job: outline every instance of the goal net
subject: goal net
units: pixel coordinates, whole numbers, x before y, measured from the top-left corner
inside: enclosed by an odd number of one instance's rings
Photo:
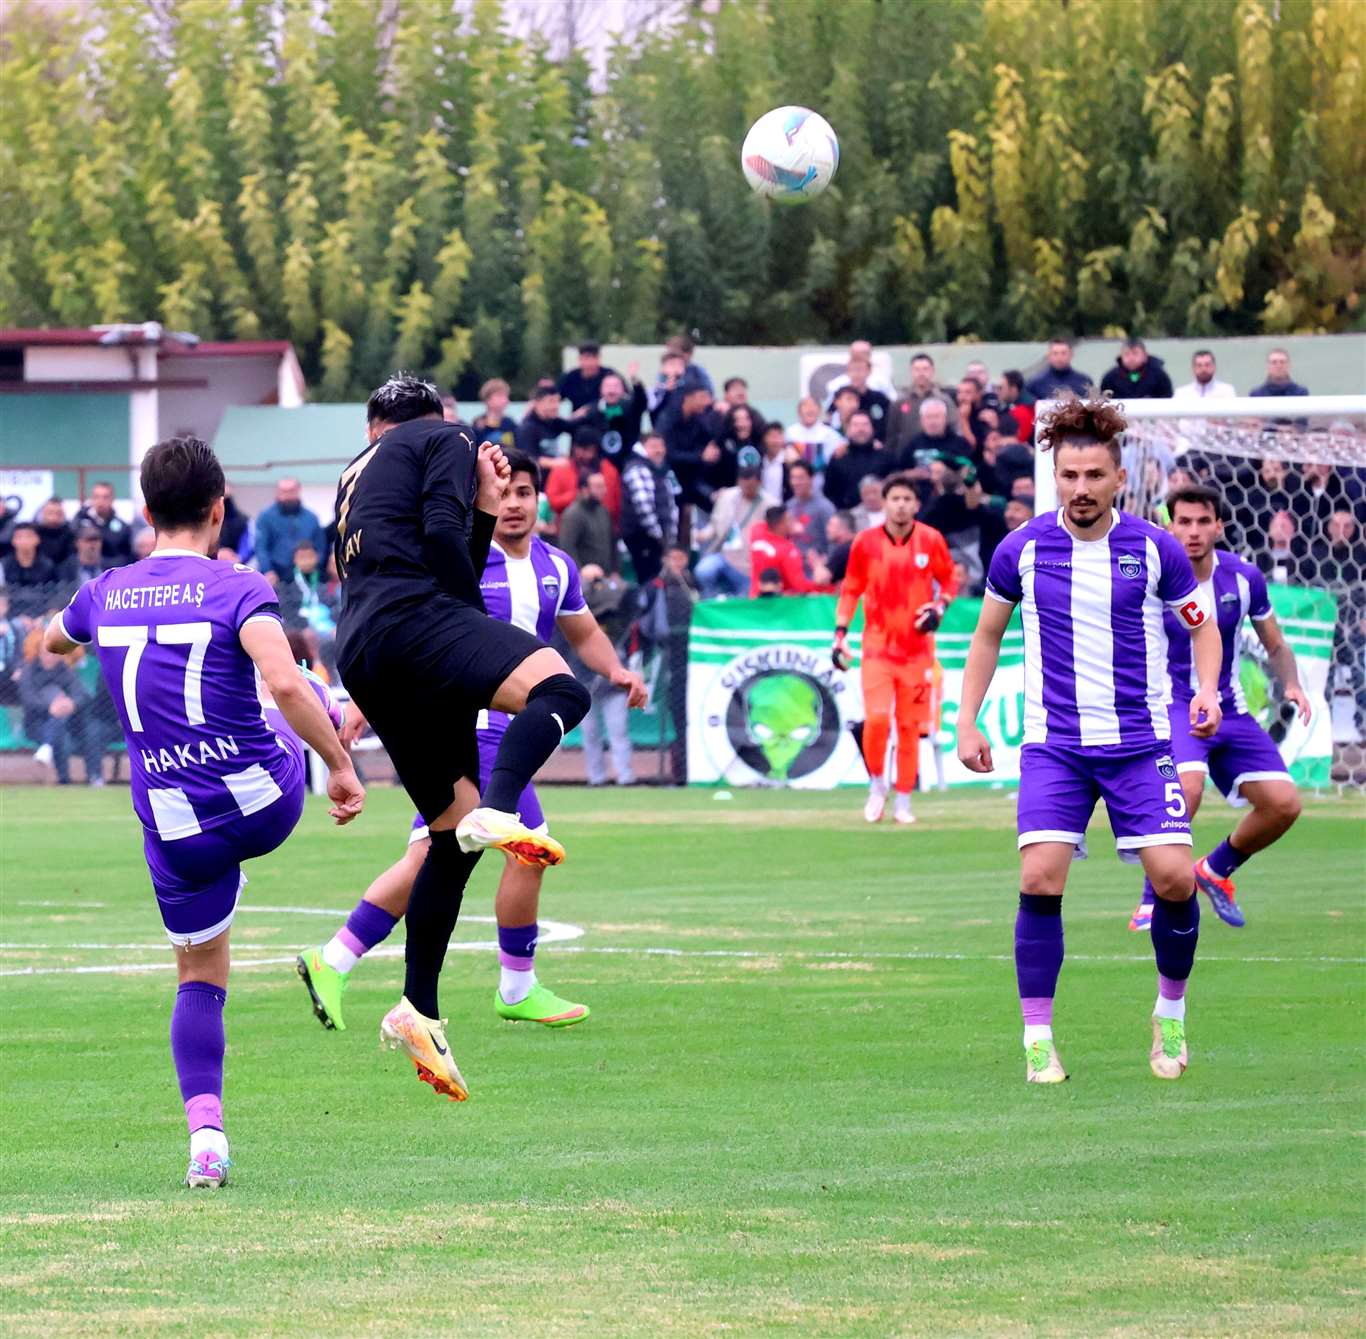
[[[1258,566],[1267,577],[1274,611],[1297,657],[1301,679],[1317,709],[1307,727],[1284,700],[1255,632],[1246,623],[1241,633],[1242,685],[1250,708],[1273,736],[1298,783],[1310,789],[1366,784],[1366,396],[1316,396],[1202,401],[1135,401],[1122,406],[1129,425],[1122,442],[1128,480],[1121,507],[1165,526],[1167,494],[1188,483],[1212,484],[1224,497],[1225,547]],[[1040,452],[1036,459],[1037,506],[1041,510],[1057,504],[1050,456]]]

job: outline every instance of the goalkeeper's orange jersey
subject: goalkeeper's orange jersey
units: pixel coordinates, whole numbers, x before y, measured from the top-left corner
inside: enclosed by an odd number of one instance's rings
[[[837,625],[849,626],[861,597],[864,605],[863,656],[906,662],[933,659],[934,634],[915,630],[916,615],[925,604],[936,601],[945,605],[957,592],[954,565],[942,533],[917,521],[905,539],[897,541],[882,527],[865,530],[854,538],[838,605]]]

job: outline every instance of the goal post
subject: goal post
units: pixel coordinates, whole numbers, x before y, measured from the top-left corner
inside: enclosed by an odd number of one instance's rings
[[[1165,525],[1167,493],[1191,481],[1215,486],[1224,498],[1225,547],[1257,565],[1266,575],[1274,609],[1300,664],[1301,678],[1317,708],[1308,728],[1300,724],[1283,700],[1255,634],[1245,626],[1241,645],[1243,685],[1250,707],[1273,736],[1298,783],[1308,788],[1366,785],[1366,395],[1119,401],[1128,425],[1121,442],[1127,481],[1119,503],[1124,510]],[[1037,450],[1037,433],[1054,401],[1036,404],[1035,513],[1058,506],[1051,454]]]

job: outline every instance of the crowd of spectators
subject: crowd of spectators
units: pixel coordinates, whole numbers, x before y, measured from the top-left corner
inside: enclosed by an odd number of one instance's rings
[[[519,449],[542,465],[543,489],[538,528],[579,564],[594,611],[628,644],[655,640],[684,668],[687,616],[695,599],[834,592],[843,579],[852,538],[882,521],[881,482],[894,472],[910,477],[919,497],[919,519],[944,533],[965,595],[980,595],[995,546],[1034,515],[1034,414],[1037,401],[1072,394],[1201,401],[1235,395],[1207,349],[1193,355],[1190,380],[1179,386],[1141,339],[1129,338],[1098,382],[1074,366],[1071,340],[1051,340],[1042,369],[1032,376],[971,362],[956,384],[944,384],[929,353],[914,354],[901,387],[876,376],[870,344],[853,342],[842,373],[798,403],[793,422],[764,421],[740,375],[723,379],[720,398],[689,337],[669,339],[651,383],[634,363],[620,371],[604,364],[598,344],[580,345],[576,368],[537,382],[521,422],[508,415],[512,388],[496,377],[480,387],[483,410],[471,423],[477,439]],[[1266,424],[1266,455],[1200,455],[1181,434],[1182,420],[1170,420],[1172,432],[1135,463],[1127,504],[1162,523],[1165,492],[1197,478],[1217,483],[1228,501],[1228,544],[1258,562],[1272,581],[1327,585],[1344,599],[1335,657],[1366,720],[1366,471],[1328,464],[1289,464],[1273,452],[1277,433],[1299,429],[1299,419]],[[84,754],[90,780],[100,780],[99,753],[116,734],[97,674],[38,654],[33,631],[82,584],[149,551],[152,532],[117,515],[113,486],[101,480],[70,520],[63,500],[53,497],[30,522],[0,516],[0,705],[21,709],[23,731],[63,781],[70,754]],[[328,670],[339,595],[331,544],[335,531],[304,504],[298,479],[284,478],[254,522],[228,497],[219,558],[254,564],[277,588],[287,626],[313,663]],[[604,780],[603,750],[611,750],[618,781],[630,779],[624,705],[605,695],[594,723],[589,779]],[[1304,396],[1284,350],[1276,349],[1253,396]]]

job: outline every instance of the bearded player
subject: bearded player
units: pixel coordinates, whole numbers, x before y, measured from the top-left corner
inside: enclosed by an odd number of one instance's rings
[[[325,686],[302,675],[294,663],[282,624],[277,593],[258,571],[214,559],[224,515],[225,479],[212,449],[196,438],[176,438],[157,444],[145,455],[139,472],[146,516],[155,531],[155,547],[147,559],[107,571],[81,588],[46,629],[45,646],[56,655],[92,643],[120,718],[129,757],[132,806],[143,830],[144,855],[166,932],[175,949],[178,986],[170,1018],[170,1044],[191,1140],[186,1186],[215,1189],[226,1181],[230,1162],[223,1117],[224,1013],[230,964],[229,935],[245,879],[240,864],[276,850],[295,828],[303,809],[306,781],[301,739],[327,764],[332,818],[346,824],[361,810],[365,795],[337,733],[342,718]],[[273,696],[273,706],[263,709],[257,675]]]
[[[1190,642],[1169,610],[1164,615],[1173,701],[1171,705],[1173,753],[1192,821],[1201,803],[1205,780],[1208,776],[1233,806],[1251,806],[1230,836],[1194,865],[1196,886],[1207,894],[1217,915],[1230,926],[1242,927],[1246,920],[1236,900],[1232,875],[1248,859],[1284,836],[1302,811],[1298,792],[1273,741],[1249,713],[1240,681],[1239,641],[1244,618],[1250,619],[1285,696],[1306,724],[1311,717],[1311,705],[1299,682],[1295,658],[1272,611],[1265,578],[1257,567],[1215,546],[1223,536],[1222,500],[1216,489],[1192,485],[1168,495],[1169,529],[1182,545],[1220,628],[1223,654],[1219,686],[1223,720],[1215,735],[1198,739],[1177,728],[1193,691]],[[1141,900],[1128,925],[1135,931],[1150,929],[1154,894],[1146,880]]]
[[[1028,1082],[1057,1084],[1067,1078],[1052,1037],[1053,1002],[1064,954],[1061,906],[1070,863],[1085,852],[1085,832],[1097,799],[1104,799],[1120,858],[1139,859],[1156,894],[1151,931],[1159,979],[1149,1060],[1156,1077],[1177,1080],[1186,1069],[1185,996],[1198,938],[1199,911],[1190,856],[1190,823],[1173,756],[1173,725],[1203,740],[1219,729],[1221,645],[1218,628],[1183,548],[1170,533],[1113,507],[1125,481],[1118,440],[1126,425],[1118,405],[1071,399],[1046,416],[1039,443],[1052,452],[1060,509],[1026,523],[1000,543],[989,567],[986,594],[964,673],[958,721],[958,758],[975,773],[992,771],[991,750],[976,723],[1014,608],[1020,606],[1025,648],[1025,728],[1018,801],[1020,896],[1014,939]],[[1171,717],[1164,610],[1171,610],[1179,630],[1188,635],[1198,683],[1180,720]]]
[[[954,565],[942,533],[916,520],[918,496],[908,477],[894,474],[883,483],[884,525],[860,532],[853,542],[837,608],[832,658],[837,669],[847,669],[850,659],[847,635],[860,599],[865,603],[861,669],[865,718],[860,741],[871,784],[863,816],[872,824],[883,818],[888,788],[885,772],[887,749],[893,722],[897,733],[894,820],[905,825],[915,822],[910,803],[917,779],[920,739],[932,726],[935,654],[933,634],[956,591]]]
[[[401,373],[373,392],[367,405],[367,448],[344,469],[338,485],[336,562],[344,588],[335,649],[342,680],[383,744],[405,789],[429,828],[430,844],[407,903],[404,995],[381,1023],[381,1039],[408,1052],[421,1079],[455,1101],[468,1095],[439,1018],[438,981],[469,876],[483,849],[500,848],[529,863],[557,864],[565,854],[557,841],[525,824],[516,807],[534,775],[592,703],[559,654],[520,627],[487,616],[479,586],[507,480],[507,462],[497,446],[477,446],[468,427],[446,422],[436,387]],[[487,709],[516,713],[482,777],[475,720]]]
[[[480,589],[488,614],[548,642],[558,626],[586,667],[627,691],[629,707],[643,707],[648,697],[640,676],[627,670],[583,599],[577,567],[569,555],[535,535],[540,473],[531,457],[509,451],[510,482],[502,501]],[[338,932],[324,945],[299,955],[298,970],[310,992],[316,1015],[326,1028],[344,1031],[343,998],[351,970],[365,953],[383,941],[406,911],[416,877],[426,858],[431,837],[421,815],[414,820],[407,853],[374,881]],[[537,980],[534,965],[543,866],[523,863],[508,855],[495,901],[501,979],[493,1001],[496,1014],[510,1021],[533,1021],[555,1029],[574,1025],[589,1017],[589,1007],[562,999]],[[479,764],[485,776],[493,764],[510,719],[506,712],[488,710],[478,721]],[[516,805],[523,822],[543,836],[549,832],[534,785],[527,785]],[[343,738],[353,740],[366,725],[364,718],[351,712]]]

